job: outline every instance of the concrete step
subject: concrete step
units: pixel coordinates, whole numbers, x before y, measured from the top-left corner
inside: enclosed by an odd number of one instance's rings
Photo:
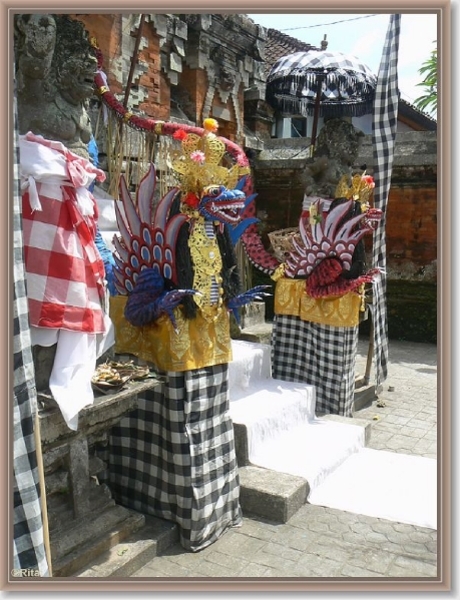
[[[85,567],[76,572],[73,576],[85,578],[107,577],[129,577],[158,555],[165,551],[168,547],[175,543],[179,538],[177,525],[171,522],[151,516],[146,516],[144,525],[137,532],[118,543],[92,561],[88,562]]]
[[[229,377],[230,415],[234,425],[236,453],[240,471],[242,507],[253,514],[282,522],[292,514],[292,506],[300,507],[306,500],[305,494],[300,505],[299,500],[304,483],[308,490],[313,489],[344,462],[349,456],[363,448],[369,440],[371,424],[367,421],[333,415],[315,416],[315,388],[309,385],[282,381],[271,378],[270,359],[270,346],[241,340],[233,340],[233,360],[229,367]],[[287,487],[280,490],[278,483],[279,478],[284,478]]]
[[[315,416],[315,391],[313,386],[276,380],[270,377],[270,346],[239,340],[233,340],[234,359],[229,368],[230,415],[233,422],[237,460],[240,468],[241,502],[243,512],[284,524],[306,501],[311,487],[317,485],[352,454],[367,444],[370,434],[371,423],[364,420],[333,415]]]
[[[302,477],[308,481],[309,487],[313,489],[332,473],[350,456],[365,447],[365,430],[368,426],[368,421],[363,428],[355,419],[349,419],[345,422],[338,422],[328,418],[316,418],[312,421],[271,433],[268,438],[258,435],[256,440],[249,441],[249,464],[284,473]],[[248,433],[252,434],[251,428],[247,427]]]
[[[232,340],[232,349],[233,359],[230,363],[228,372],[229,381],[228,385],[229,389],[229,396],[231,402],[240,397],[245,391],[253,386],[260,381],[268,381],[271,377],[270,354],[270,348],[267,344],[262,344],[240,340]]]
[[[71,524],[50,536],[52,555],[52,571],[53,577],[68,577],[73,575],[91,561],[96,561],[99,556],[141,528],[145,522],[145,516],[120,506],[115,505],[109,507],[100,513],[96,513],[93,518],[88,517],[85,523],[72,528]]]
[[[240,503],[244,516],[261,517],[279,523],[287,523],[294,514],[306,503],[309,491],[308,482],[303,478],[273,471],[255,466],[250,465],[239,468],[240,486]]]
[[[64,530],[66,534],[70,529],[80,529],[88,520],[88,515],[84,514],[77,518],[74,513],[72,497],[68,490],[64,493],[56,493],[47,497],[48,517],[50,533],[53,538],[59,539],[60,531]],[[100,485],[96,485],[91,482],[88,493],[89,503],[90,509],[92,514],[100,514],[108,508],[115,506],[115,502],[112,497],[109,488],[104,484]]]
[[[271,339],[272,323],[262,323],[257,325],[241,330],[237,339],[232,339],[233,353],[233,360],[230,364],[229,375],[230,379],[229,386],[231,390],[232,382],[232,374],[238,378],[242,370],[247,380],[249,367],[243,364],[252,355],[256,356],[263,352],[263,359],[259,359],[260,365],[255,363],[251,365],[257,369],[250,375],[252,379],[270,377],[271,365]],[[370,405],[378,398],[376,386],[372,384],[362,375],[357,375],[355,379],[355,389],[353,411],[355,413]],[[263,364],[263,370],[260,369]]]

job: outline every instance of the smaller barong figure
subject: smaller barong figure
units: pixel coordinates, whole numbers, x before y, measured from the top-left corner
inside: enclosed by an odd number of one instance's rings
[[[243,234],[245,249],[253,264],[270,275],[276,281],[272,341],[272,376],[277,379],[314,385],[316,390],[316,414],[336,414],[351,417],[354,396],[355,364],[360,314],[364,303],[365,286],[380,275],[374,268],[366,272],[363,238],[374,231],[382,216],[381,211],[369,206],[369,200],[373,186],[373,179],[365,174],[345,175],[336,183],[335,198],[306,197],[297,232],[291,233],[291,246],[282,262],[265,250],[255,231],[250,227]]]
[[[120,236],[115,239],[115,283],[119,293],[111,298],[111,315],[116,331],[116,352],[132,354],[151,363],[164,376],[164,383],[140,400],[139,408],[120,422],[111,435],[110,485],[119,502],[137,510],[176,522],[179,527],[181,544],[185,549],[197,551],[211,544],[230,527],[240,525],[239,484],[232,424],[229,414],[228,381],[228,363],[232,359],[229,314],[265,293],[262,286],[241,294],[233,243],[244,227],[240,215],[249,200],[243,191],[245,167],[235,164],[229,168],[221,165],[226,144],[213,133],[218,123],[209,118],[201,136],[181,129],[173,136],[182,143],[182,153],[170,160],[179,185],[163,196],[153,212],[152,208],[156,174],[152,165],[140,185],[134,202],[122,178],[119,190],[124,211],[116,209]]]

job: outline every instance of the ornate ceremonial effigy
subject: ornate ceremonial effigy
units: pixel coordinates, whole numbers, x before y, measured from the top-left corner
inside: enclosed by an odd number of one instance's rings
[[[156,178],[155,168],[151,166],[133,199],[122,177],[120,185],[121,209],[117,204],[116,211],[120,235],[115,240],[115,285],[119,293],[111,298],[111,317],[115,325],[116,353],[129,353],[149,362],[162,374],[165,382],[140,400],[139,408],[121,421],[111,434],[109,467],[111,488],[121,503],[143,512],[175,521],[179,527],[181,544],[187,549],[197,551],[209,545],[230,527],[240,525],[239,483],[232,424],[229,414],[228,381],[228,363],[231,359],[229,313],[264,294],[263,285],[241,293],[234,243],[241,232],[241,213],[249,200],[243,190],[248,166],[241,161],[224,165],[227,144],[216,136],[217,121],[206,119],[202,130],[195,127],[193,133],[179,127],[172,135],[182,148],[167,158],[177,184],[153,207]]]

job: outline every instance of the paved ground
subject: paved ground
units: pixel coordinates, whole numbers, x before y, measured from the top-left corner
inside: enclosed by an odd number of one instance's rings
[[[210,547],[198,553],[188,553],[176,544],[135,573],[132,577],[165,578],[199,577],[260,578],[362,577],[366,578],[405,577],[437,577],[437,533],[433,530],[305,504],[287,524],[276,524],[246,517],[241,528],[231,530]],[[391,341],[389,375],[378,401],[358,412],[357,417],[371,420],[373,424],[369,447],[379,449],[436,458],[437,380],[437,350],[435,345]],[[364,373],[368,342],[362,340],[359,347],[357,375]]]

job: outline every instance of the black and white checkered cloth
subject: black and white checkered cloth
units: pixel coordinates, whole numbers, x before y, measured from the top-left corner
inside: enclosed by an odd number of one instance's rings
[[[14,365],[13,396],[13,449],[14,493],[13,566],[14,570],[27,569],[30,573],[38,570],[41,576],[50,576],[45,553],[38,470],[34,432],[34,418],[37,408],[37,401],[30,335],[24,266],[20,191],[19,184],[19,168],[16,103],[15,104],[14,142],[13,223],[14,236],[13,247],[14,269],[14,311],[13,334]]]
[[[319,83],[321,77],[322,92],[321,96],[320,115],[332,117],[353,116],[361,116],[372,112],[372,105],[377,79],[370,69],[357,58],[339,52],[311,50],[307,52],[297,52],[280,58],[273,66],[267,78],[266,95],[268,102],[283,112],[292,114],[313,115]]]
[[[373,175],[375,183],[374,196],[374,205],[383,211],[383,217],[374,234],[373,247],[373,267],[378,267],[383,271],[373,284],[373,300],[371,308],[374,332],[374,348],[376,389],[380,392],[382,383],[386,380],[388,372],[388,330],[386,300],[386,211],[391,179],[397,123],[399,95],[398,84],[398,73],[397,69],[401,14],[392,14],[390,19],[380,65],[374,105],[373,134],[374,171]]]
[[[288,381],[306,383],[316,387],[316,414],[335,414],[345,416],[352,416],[355,386],[355,363],[358,340],[358,327],[335,327],[312,323],[291,315],[276,315],[273,322],[272,345],[272,378]]]
[[[175,522],[179,528],[181,545],[187,550],[198,551],[213,543],[229,528],[240,525],[242,517],[239,501],[239,480],[235,450],[233,426],[229,413],[228,384],[228,365],[224,364],[185,372],[166,374],[166,382],[148,393],[140,400],[138,409],[126,416],[111,430],[108,464],[108,484],[117,502],[129,508]]]

